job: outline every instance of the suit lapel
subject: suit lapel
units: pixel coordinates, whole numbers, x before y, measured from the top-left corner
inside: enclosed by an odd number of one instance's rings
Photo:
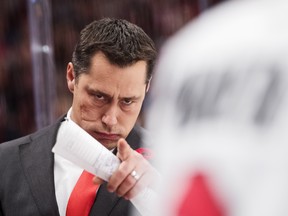
[[[107,183],[103,183],[99,188],[96,198],[89,215],[93,216],[96,215],[110,215],[110,213],[114,207],[118,202],[121,199],[114,193],[109,193],[106,188],[107,187]]]
[[[22,145],[19,147],[20,157],[24,172],[32,193],[41,215],[59,215],[57,203],[55,194],[54,177],[54,154],[50,151],[55,143],[58,129],[60,125],[60,120],[58,123],[47,128],[31,136],[31,142],[27,144]]]

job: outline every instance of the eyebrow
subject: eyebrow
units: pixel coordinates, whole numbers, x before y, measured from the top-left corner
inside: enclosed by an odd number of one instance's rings
[[[113,98],[112,97],[111,95],[106,93],[99,90],[95,90],[88,87],[87,86],[87,91],[93,94],[100,94],[105,97],[109,98]],[[127,97],[120,97],[120,99],[123,99],[136,100],[140,99],[141,96],[133,96],[129,97],[129,96]]]

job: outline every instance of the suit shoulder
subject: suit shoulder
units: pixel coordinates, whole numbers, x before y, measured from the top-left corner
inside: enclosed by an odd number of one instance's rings
[[[17,148],[21,145],[26,144],[36,139],[41,138],[41,136],[45,135],[48,133],[52,133],[56,135],[61,122],[61,120],[57,120],[57,122],[51,125],[45,127],[35,132],[19,138],[5,142],[1,144],[0,145],[0,155],[2,151],[6,151],[9,149],[14,149],[15,147]]]
[[[31,141],[31,137],[30,139],[31,134],[29,135],[27,135],[13,140],[7,141],[1,144],[0,145],[0,153],[3,149],[12,148],[18,146],[22,144],[27,143]]]

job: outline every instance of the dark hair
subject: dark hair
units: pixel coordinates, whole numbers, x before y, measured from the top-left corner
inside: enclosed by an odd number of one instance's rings
[[[80,33],[80,39],[75,48],[73,53],[72,60],[74,67],[76,81],[81,73],[88,73],[92,57],[99,51],[105,54],[111,64],[117,65],[121,67],[126,67],[140,60],[146,61],[147,65],[147,69],[146,84],[151,79],[156,57],[156,51],[154,43],[150,37],[138,26],[127,21],[120,19],[104,18],[100,20],[94,21],[86,26]]]

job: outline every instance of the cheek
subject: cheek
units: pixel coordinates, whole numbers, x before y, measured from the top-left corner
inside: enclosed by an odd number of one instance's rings
[[[123,113],[121,120],[125,122],[123,123],[132,127],[134,126],[135,122],[136,122],[140,112],[141,108],[141,106],[136,106],[138,107],[134,107],[131,111],[127,112],[126,111],[124,115]]]
[[[92,103],[94,102],[88,99],[90,98],[84,98],[81,100],[80,109],[81,115],[81,119],[87,121],[94,121],[98,120],[100,115],[101,115],[101,109],[100,109]]]

